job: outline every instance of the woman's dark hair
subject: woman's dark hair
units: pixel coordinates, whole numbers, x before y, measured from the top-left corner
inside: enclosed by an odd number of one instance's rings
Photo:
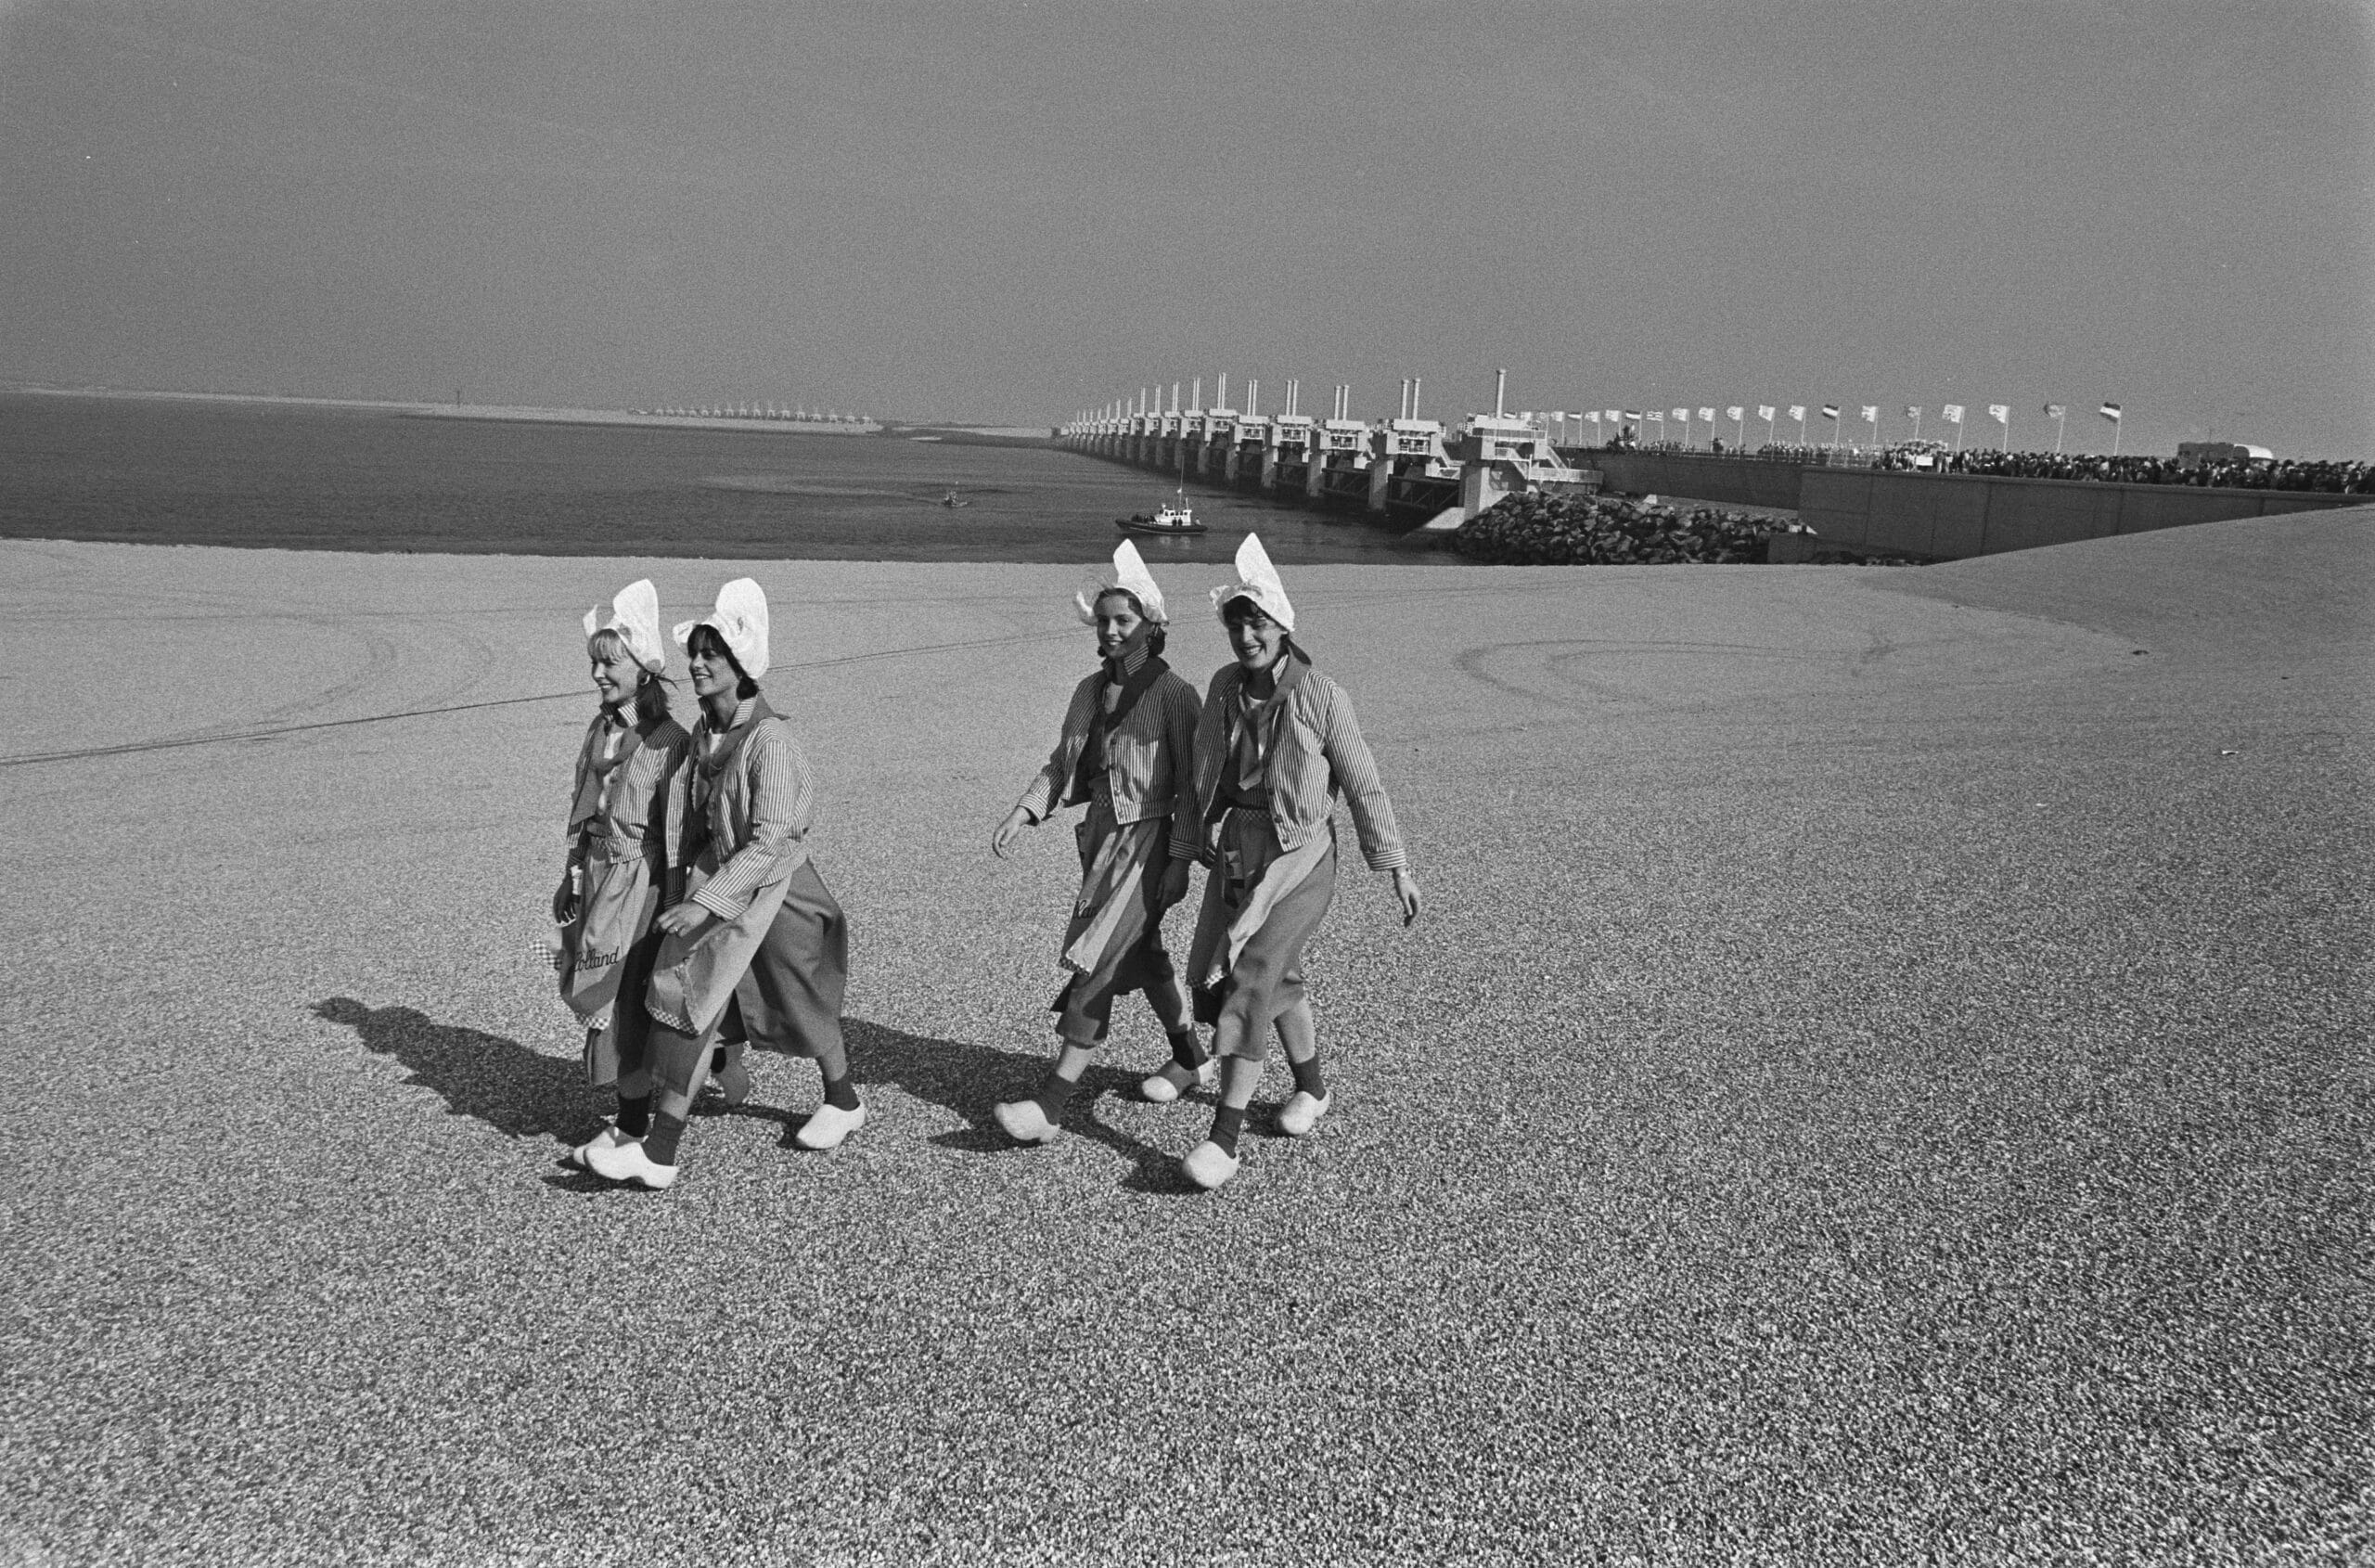
[[[1226,600],[1222,607],[1221,617],[1225,624],[1235,625],[1242,623],[1256,615],[1268,619],[1267,612],[1250,596],[1240,594]]]
[[[687,654],[701,652],[705,647],[715,653],[723,655],[738,675],[737,696],[738,700],[747,700],[757,695],[760,689],[755,680],[749,675],[721,634],[712,626],[704,624],[695,628],[687,642]]]
[[[1101,603],[1107,597],[1120,597],[1127,601],[1133,612],[1143,621],[1148,620],[1144,605],[1136,594],[1127,589],[1116,586],[1104,588],[1097,596],[1096,603]],[[1150,654],[1159,656],[1163,652],[1167,643],[1167,628],[1160,623],[1149,623],[1151,626],[1145,646]]]
[[[1226,600],[1221,608],[1221,618],[1226,625],[1235,626],[1256,615],[1274,620],[1249,596],[1240,594]],[[1287,631],[1281,635],[1282,655],[1298,659],[1306,664],[1313,663],[1310,656],[1298,643],[1292,632]]]

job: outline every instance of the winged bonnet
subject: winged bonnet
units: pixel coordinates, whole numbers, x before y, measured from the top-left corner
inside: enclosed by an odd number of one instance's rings
[[[1222,612],[1232,599],[1245,598],[1290,634],[1295,625],[1292,607],[1277,572],[1256,534],[1249,533],[1239,546],[1235,558],[1237,581],[1213,589],[1211,596],[1216,613]]]
[[[648,579],[640,579],[622,589],[612,599],[607,621],[599,605],[586,611],[583,624],[588,639],[606,630],[617,633],[631,655],[642,667],[656,674],[665,669],[666,654],[660,632],[659,605],[654,585]]]
[[[754,681],[763,677],[769,664],[769,611],[763,591],[755,581],[746,577],[728,582],[720,588],[713,610],[707,615],[674,626],[674,635],[678,646],[688,647],[693,633],[704,624],[716,630],[744,674]]]
[[[1095,624],[1095,601],[1108,592],[1127,592],[1138,601],[1146,620],[1159,625],[1167,624],[1167,613],[1162,595],[1134,544],[1124,539],[1114,552],[1111,570],[1098,577],[1093,590],[1075,595],[1074,602],[1078,615],[1085,623]]]

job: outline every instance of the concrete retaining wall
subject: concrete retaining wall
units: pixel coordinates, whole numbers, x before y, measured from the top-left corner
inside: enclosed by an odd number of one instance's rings
[[[1670,495],[1727,504],[1791,508],[1799,506],[1801,466],[1788,461],[1656,453],[1612,452],[1594,449],[1579,455],[1585,464],[1602,472],[1606,489],[1632,495]]]
[[[1812,467],[1801,470],[1798,514],[1827,546],[1886,551],[1948,559],[2219,521],[2368,504],[2367,497],[2331,494],[1959,475],[1932,476],[1894,471]]]

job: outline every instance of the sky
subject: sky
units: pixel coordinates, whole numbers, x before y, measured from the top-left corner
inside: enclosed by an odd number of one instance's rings
[[[2123,403],[2128,452],[2208,436],[2261,442],[2288,456],[2375,457],[2375,6],[2292,0],[1477,5],[1142,3],[713,4],[706,0],[0,0],[0,382],[632,408],[751,400],[912,418],[1051,424],[1155,383],[1261,378],[1265,410],[1297,377],[1309,412],[1347,381],[1356,415],[1389,417],[1408,376],[1439,419],[1491,406],[1496,369],[1508,369],[1511,408],[1878,404],[1885,438],[1904,433],[1904,405],[1969,405],[1972,445],[1999,438],[1983,407],[2010,405],[2014,446],[2052,443],[2042,404],[2068,403],[2072,448],[2107,446],[2099,402]]]

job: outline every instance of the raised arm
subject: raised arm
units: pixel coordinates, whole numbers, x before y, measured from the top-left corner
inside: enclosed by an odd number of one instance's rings
[[[1186,860],[1206,860],[1208,853],[1204,838],[1204,818],[1220,777],[1223,752],[1226,743],[1226,702],[1222,688],[1232,667],[1225,665],[1212,679],[1200,707],[1193,739],[1188,789],[1175,803],[1172,834],[1172,855]]]
[[[1192,688],[1183,681],[1166,682],[1165,735],[1174,812],[1174,844],[1178,841],[1177,825],[1183,813],[1192,819],[1200,815],[1196,782],[1196,749],[1202,707]],[[1192,853],[1181,857],[1174,848],[1175,858],[1193,858]]]
[[[669,757],[661,782],[663,861],[662,908],[682,902],[687,874],[697,848],[690,809],[691,752],[689,738],[679,730],[669,747]]]
[[[812,822],[814,807],[812,778],[802,752],[778,722],[769,726],[773,732],[751,736],[739,765],[751,770],[752,789],[749,839],[693,896],[693,901],[724,919],[738,915],[787,850],[802,841]]]

